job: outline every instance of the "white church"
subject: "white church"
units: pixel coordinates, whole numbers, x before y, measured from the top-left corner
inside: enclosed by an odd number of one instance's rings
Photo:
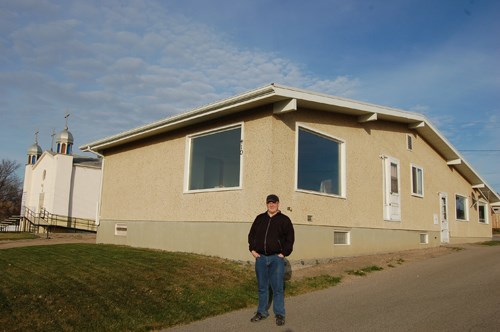
[[[38,133],[35,134],[35,142],[28,150],[28,156],[25,170],[21,214],[22,218],[20,228],[24,231],[32,231],[40,233],[53,232],[82,231],[96,231],[97,227],[95,223],[98,207],[102,173],[102,159],[83,156],[73,155],[73,136],[69,130],[66,121],[66,127],[55,136],[56,149],[42,150],[38,143]]]

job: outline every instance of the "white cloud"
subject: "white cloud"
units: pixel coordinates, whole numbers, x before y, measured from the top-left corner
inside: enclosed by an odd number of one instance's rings
[[[19,135],[14,129],[21,123],[27,128],[26,146],[30,146],[33,128],[40,127],[41,140],[64,126],[64,110],[71,112],[70,127],[78,145],[204,105],[219,99],[273,82],[410,110],[426,114],[452,142],[459,142],[463,134],[457,123],[468,103],[479,106],[474,97],[485,89],[492,91],[500,89],[496,52],[482,53],[465,47],[457,39],[418,53],[418,58],[400,59],[397,63],[365,73],[356,74],[355,67],[331,78],[311,71],[315,58],[309,63],[297,63],[279,49],[263,50],[236,40],[240,35],[202,23],[181,14],[175,7],[185,4],[148,0],[71,1],[20,0],[5,2],[0,10],[0,100],[1,132],[8,136]],[[254,22],[265,4],[267,23],[274,22],[276,13],[283,13],[280,23],[303,16],[311,21],[323,11],[328,2],[322,2],[319,8],[294,1],[294,6],[305,11],[283,11],[280,5],[261,2],[253,5],[227,2],[247,24]],[[323,25],[336,28],[335,48],[342,48],[338,33],[348,28],[353,37],[371,31],[371,26],[364,25],[357,31],[351,31],[351,15],[361,20],[369,9],[362,3],[336,4],[346,8],[334,11],[340,18],[331,24],[331,17],[312,22],[317,30]],[[494,116],[487,121],[478,123],[471,129],[493,138],[499,122]],[[267,40],[283,37],[283,30],[278,34],[270,28],[248,26],[246,31],[256,28],[259,33],[273,34]],[[449,110],[442,107],[459,97],[464,107]],[[234,17],[209,8],[209,13],[218,14],[228,24]],[[326,48],[322,55],[326,58],[335,53],[331,45],[320,44]],[[190,1],[190,8],[204,9]],[[352,57],[371,57],[369,53]],[[463,89],[465,79],[470,90]],[[300,43],[299,38],[286,40]],[[498,110],[489,110],[493,116]],[[300,32],[300,26],[292,31]],[[186,15],[191,11],[184,8]]]
[[[167,7],[155,2],[130,1],[122,3],[112,1],[102,5],[78,2],[65,5],[59,16],[50,15],[48,20],[35,22],[23,27],[15,28],[10,37],[21,63],[30,63],[34,80],[28,77],[18,77],[17,90],[24,89],[33,101],[42,99],[47,108],[41,112],[40,117],[51,117],[65,109],[71,109],[78,126],[86,129],[80,140],[92,140],[118,132],[203,105],[228,96],[274,82],[342,96],[355,97],[361,85],[359,79],[346,76],[335,77],[331,79],[319,78],[300,65],[272,52],[238,48],[222,33],[202,24],[195,23],[186,17],[172,13]],[[71,19],[61,18],[64,11],[72,12]],[[10,99],[10,105],[15,105],[15,101]]]

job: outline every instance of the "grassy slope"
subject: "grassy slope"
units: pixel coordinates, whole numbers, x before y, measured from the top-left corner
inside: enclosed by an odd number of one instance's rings
[[[257,297],[253,266],[238,264],[228,260],[191,254],[166,252],[107,245],[83,244],[66,244],[61,245],[26,247],[0,250],[0,330],[7,326],[9,331],[71,331],[75,330],[110,331],[144,331],[163,328],[246,307],[257,304]],[[287,296],[336,285],[341,278],[322,276],[297,282],[287,282]]]

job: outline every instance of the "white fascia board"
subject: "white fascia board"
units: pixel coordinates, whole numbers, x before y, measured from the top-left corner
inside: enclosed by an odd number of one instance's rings
[[[286,100],[284,110],[290,111],[299,106],[302,101],[312,105],[316,104],[324,106],[325,110],[335,112],[341,109],[354,110],[359,116],[376,114],[378,120],[384,120],[407,123],[411,126],[421,135],[434,143],[435,147],[449,160],[461,159],[461,165],[454,166],[460,170],[470,183],[485,183],[474,170],[463,158],[453,146],[423,115],[377,105],[333,96],[275,84],[271,84],[266,86],[217,102],[200,107],[188,112],[171,117],[84,145],[80,146],[81,150],[90,149],[96,151],[102,151],[108,148],[185,126],[231,113],[267,103],[274,103]],[[487,185],[489,191],[495,196],[496,201],[500,201],[500,197]]]
[[[484,184],[483,190],[488,193],[488,197],[490,200],[490,202],[496,202],[500,201],[500,196],[496,193],[470,164],[463,157],[445,137],[434,127],[431,122],[427,120],[424,122],[428,125],[422,128],[418,128],[415,130],[429,131],[429,129],[432,134],[434,140],[438,140],[448,148],[450,156],[446,163],[455,168],[468,180],[471,185],[478,184]]]
[[[354,110],[369,114],[377,113],[379,115],[384,115],[396,119],[403,119],[407,122],[418,122],[425,121],[424,117],[418,114],[378,105],[353,100],[305,90],[273,84],[274,88],[277,95],[290,98],[296,98],[300,104],[300,100],[306,101],[319,104],[335,106],[342,108]]]
[[[273,86],[266,86],[261,88],[247,92],[243,94],[204,106],[194,109],[191,111],[174,116],[120,133],[100,140],[85,144],[79,147],[82,150],[90,149],[96,151],[101,151],[110,147],[133,141],[159,133],[168,131],[168,130],[188,125],[196,122],[203,118],[219,113],[247,104],[255,103],[260,100],[268,98],[274,94]]]

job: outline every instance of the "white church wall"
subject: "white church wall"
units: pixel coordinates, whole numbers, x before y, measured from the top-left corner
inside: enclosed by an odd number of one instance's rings
[[[54,214],[65,216],[69,216],[71,181],[73,160],[72,156],[58,154],[54,156],[55,164],[55,171],[53,191],[53,200],[51,206],[47,205],[47,210]]]
[[[69,215],[73,217],[89,219],[95,219],[97,212],[97,208],[100,186],[101,170],[100,168],[79,166],[73,166],[73,172],[71,182],[70,204]]]
[[[29,177],[30,177],[28,193],[25,203],[26,207],[37,213],[43,208],[47,208],[47,206],[51,206],[52,203],[54,170],[54,164],[53,157],[48,153],[44,153],[35,165],[27,166],[27,173],[30,173]]]

